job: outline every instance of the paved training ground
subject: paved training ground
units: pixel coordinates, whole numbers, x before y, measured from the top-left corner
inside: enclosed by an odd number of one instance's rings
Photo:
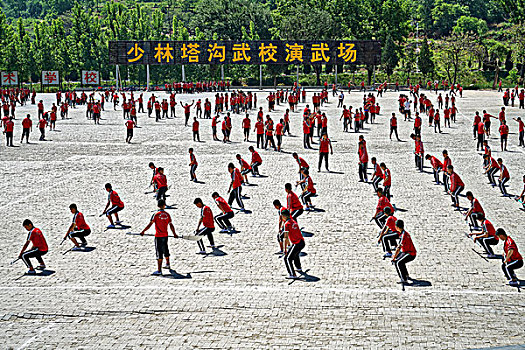
[[[103,232],[108,220],[99,217],[108,198],[103,185],[110,181],[126,205],[120,217],[138,233],[147,223],[156,207],[153,197],[143,194],[151,176],[148,161],[163,167],[172,187],[167,202],[178,209],[170,211],[178,233],[189,234],[195,229],[200,211],[192,202],[199,195],[215,214],[219,213],[210,195],[216,190],[225,197],[229,182],[227,165],[239,152],[249,160],[248,144],[242,142],[241,115],[233,115],[232,145],[212,141],[210,120],[201,120],[201,144],[191,141],[191,128],[183,127],[183,110],[177,106],[178,118],[157,123],[140,114],[132,145],[125,144],[125,129],[120,106],[114,113],[109,102],[98,127],[85,118],[85,105],[70,111],[70,120],[57,120],[57,132],[47,132],[48,142],[38,142],[38,129],[31,134],[32,145],[19,144],[20,120],[29,111],[36,120],[36,106],[17,107],[14,149],[1,146],[0,207],[2,211],[0,273],[0,348],[114,348],[258,348],[420,348],[453,349],[525,344],[525,294],[507,285],[498,260],[485,261],[471,249],[482,250],[463,235],[469,229],[461,214],[452,210],[450,197],[444,195],[442,187],[432,184],[432,174],[421,174],[414,169],[413,142],[408,138],[413,125],[399,118],[401,143],[388,140],[388,116],[397,109],[397,93],[388,92],[378,100],[382,108],[377,123],[363,131],[370,155],[391,168],[393,203],[403,211],[395,215],[404,220],[419,253],[415,261],[407,265],[412,278],[430,282],[431,286],[401,289],[395,269],[376,244],[377,226],[369,222],[377,202],[371,185],[357,183],[357,133],[343,133],[335,97],[323,109],[329,117],[329,132],[335,152],[330,158],[331,173],[317,173],[317,151],[303,151],[301,113],[291,115],[292,137],[284,137],[283,151],[296,151],[309,162],[319,195],[312,201],[327,212],[302,214],[298,224],[313,235],[307,238],[303,266],[310,276],[306,281],[285,281],[286,269],[276,253],[277,214],[271,203],[275,199],[285,200],[284,183],[297,181],[297,166],[291,154],[260,150],[264,163],[260,170],[267,178],[249,178],[256,186],[244,187],[243,193],[249,196],[244,205],[254,213],[236,215],[232,222],[240,233],[231,236],[214,232],[222,253],[202,257],[195,242],[170,239],[173,275],[160,277],[149,276],[155,269],[153,237],[130,236],[119,230]],[[525,254],[525,215],[516,201],[501,197],[482,174],[482,158],[476,152],[471,127],[474,111],[484,109],[496,116],[501,104],[500,93],[467,91],[457,102],[459,113],[456,124],[435,135],[423,115],[423,139],[426,153],[439,156],[446,147],[457,172],[478,199],[495,227],[504,227]],[[10,267],[8,262],[16,258],[27,234],[20,223],[28,217],[44,232],[51,250],[44,258],[52,275],[44,277],[24,276],[25,268],[21,262]],[[502,157],[510,170],[509,193],[521,193],[525,171],[525,149],[517,147],[517,124],[511,119],[525,114],[510,106],[506,117],[511,130],[509,152],[500,153],[495,122],[491,142],[494,158]],[[87,238],[94,251],[60,254],[71,246],[70,241],[58,246],[71,220],[68,204],[76,202],[94,232]],[[189,182],[188,147],[194,147],[199,164],[196,176],[206,184]],[[364,95],[354,92],[345,98],[345,105],[360,106]],[[177,95],[177,102],[194,100],[205,95]],[[40,95],[49,111],[55,95]],[[283,116],[284,107],[278,105],[273,120]],[[258,91],[259,106],[268,94]],[[466,197],[460,197],[461,206],[468,206]],[[525,269],[520,270],[517,277],[525,278]],[[501,242],[494,250],[501,255]],[[255,111],[250,115],[254,126]]]

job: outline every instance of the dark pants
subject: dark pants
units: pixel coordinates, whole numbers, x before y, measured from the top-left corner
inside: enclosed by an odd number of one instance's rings
[[[229,196],[228,203],[230,206],[232,205],[234,200],[238,201],[237,202],[237,203],[241,209],[244,209],[244,205],[243,205],[241,193],[242,188],[241,186],[236,188],[231,191]]]
[[[311,148],[310,143],[310,139],[309,134],[305,133],[304,135],[303,144],[304,148]]]
[[[190,175],[191,179],[196,179],[196,172],[195,174],[198,165],[196,164],[190,166]]]
[[[296,274],[294,268],[301,270],[300,253],[303,248],[304,250],[305,244],[304,240],[301,240],[298,244],[293,244],[284,257],[285,265],[290,276],[295,276]]]
[[[507,195],[508,194],[505,187],[505,183],[509,181],[510,178],[503,178],[503,179],[499,181],[499,187],[503,195]]]
[[[495,254],[494,253],[491,246],[493,245],[497,245],[499,241],[498,240],[495,236],[492,237],[488,236],[490,237],[479,238],[478,240],[482,246],[485,250],[487,254],[491,255]]]
[[[38,140],[42,141],[45,140],[45,128],[39,128],[39,130],[41,134],[40,139]]]
[[[327,171],[329,170],[328,157],[328,152],[321,152],[319,153],[319,157],[318,170],[320,171],[323,162],[323,158],[325,161],[325,167]]]
[[[202,236],[206,235],[208,239],[211,246],[214,246],[214,241],[213,234],[214,228],[210,228],[204,227],[197,232],[196,235],[201,236]],[[202,239],[198,241],[197,242],[199,247],[201,251],[205,251],[205,247]]]
[[[298,221],[298,217],[303,214],[304,210],[302,209],[297,209],[299,210],[295,210],[291,211],[291,216],[297,223]]]
[[[266,150],[268,146],[269,145],[275,149],[276,149],[275,143],[274,140],[273,135],[266,135],[266,139],[264,147]]]
[[[21,257],[22,260],[29,269],[33,269],[33,267],[31,263],[30,258],[36,258],[38,262],[42,265],[44,265],[44,260],[43,262],[42,256],[46,254],[48,252],[46,251],[41,251],[37,248],[29,250],[23,253]]]
[[[156,198],[157,201],[162,200],[160,199],[166,200],[166,193],[169,187],[165,186],[157,189]]]
[[[508,280],[513,279],[511,280],[516,280],[515,270],[520,268],[523,267],[523,260],[514,260],[514,261],[502,264],[502,269],[505,275],[505,276]]]
[[[234,217],[234,214],[232,210],[231,212],[225,213],[215,216],[214,221],[215,219],[215,221],[221,229],[224,229],[232,227],[230,220],[231,219]]]
[[[264,144],[264,134],[257,134],[257,148],[262,148]]]
[[[368,182],[367,173],[367,163],[359,163],[359,176],[361,181],[363,181]]]
[[[78,238],[82,243],[83,244],[87,244],[87,242],[85,238],[87,236],[91,233],[91,231],[90,229],[86,229],[84,230],[79,230],[70,232],[69,237],[72,238]]]
[[[460,193],[464,190],[464,186],[458,186],[451,195],[452,201],[455,206],[459,206],[459,199],[458,197]]]
[[[399,276],[400,277],[402,281],[407,281],[408,277],[409,277],[408,272],[406,267],[406,263],[413,261],[416,257],[412,255],[404,253],[401,252],[395,260],[394,263]]]
[[[395,133],[396,139],[399,140],[397,128],[397,126],[391,126],[390,129],[390,139],[392,138],[392,134]]]
[[[13,132],[7,132],[5,133],[6,137],[6,145],[9,146],[13,146]]]
[[[254,175],[260,175],[258,170],[258,166],[262,165],[258,162],[255,162],[252,164],[251,165],[253,172]]]
[[[386,252],[391,252],[392,247],[398,246],[397,245],[397,239],[399,239],[399,234],[390,230],[388,230],[388,232],[382,236],[381,241],[383,247],[383,251]]]
[[[481,150],[483,149],[484,135],[485,134],[478,134],[477,137],[477,144],[476,148],[477,150],[481,149]]]

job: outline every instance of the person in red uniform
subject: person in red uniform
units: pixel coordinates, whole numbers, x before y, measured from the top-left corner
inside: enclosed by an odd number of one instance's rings
[[[419,114],[419,112],[416,112],[416,115],[414,121],[414,131],[415,135],[421,135],[421,130],[422,120]]]
[[[500,167],[498,163],[494,158],[487,154],[483,155],[485,166],[484,164],[485,173],[488,177],[490,183],[494,188],[496,185],[495,179],[495,175],[500,169]]]
[[[236,154],[236,158],[239,162],[241,168],[240,170],[243,177],[245,183],[248,184],[249,182],[247,177],[247,173],[248,174],[252,172],[253,174],[252,168],[249,163],[242,158],[240,154]]]
[[[190,170],[190,181],[197,182],[196,172],[197,166],[198,168],[198,163],[196,159],[196,157],[194,153],[194,149],[193,148],[189,148],[188,153],[189,151],[190,163],[189,162]]]
[[[469,236],[474,236],[473,240],[474,242],[478,241],[484,249],[487,255],[487,258],[494,258],[496,257],[491,246],[498,244],[499,240],[496,235],[496,231],[492,223],[482,214],[478,214],[477,217],[480,220],[482,232],[480,233],[470,233]]]
[[[325,163],[325,167],[328,172],[330,171],[329,168],[328,158],[329,152],[330,150],[330,154],[333,154],[333,150],[331,142],[327,135],[328,134],[323,134],[321,139],[320,142],[319,151],[319,155],[318,172],[322,171],[321,170],[321,167],[324,159]]]
[[[234,217],[234,213],[229,204],[216,192],[211,194],[216,204],[222,213],[214,217],[215,221],[221,229],[220,233],[225,233],[232,232],[234,229],[230,221]]]
[[[287,194],[287,208],[289,211],[292,218],[293,219],[297,221],[298,217],[303,214],[304,210],[303,211],[303,206],[300,201],[297,195],[293,192],[291,183],[286,183],[285,186],[285,191]]]
[[[157,261],[157,270],[152,273],[152,275],[162,275],[162,262],[164,258],[166,262],[164,268],[171,270],[169,258],[170,254],[168,246],[168,226],[176,239],[178,238],[170,215],[165,210],[166,204],[164,200],[160,200],[158,203],[159,210],[153,215],[148,225],[139,233],[142,235],[153,225],[155,225],[155,245]]]
[[[366,146],[366,142],[364,139],[363,135],[360,135],[359,138],[358,148],[359,162],[359,178],[360,178],[359,182],[368,182],[367,166],[368,164],[368,155]]]
[[[262,118],[263,117],[259,117],[255,125],[254,131],[256,132],[257,144],[257,148],[263,148],[264,144],[264,124]]]
[[[503,196],[507,197],[509,195],[506,190],[505,184],[510,180],[510,174],[507,167],[503,164],[503,162],[502,158],[498,158],[497,163],[498,161],[499,169],[500,169],[499,184],[500,191],[501,191]]]
[[[29,258],[36,258],[39,263],[38,269],[42,270],[46,267],[42,257],[44,255],[48,252],[48,248],[47,243],[43,234],[40,229],[34,227],[33,223],[28,219],[23,220],[23,227],[29,232],[25,243],[20,253],[18,258],[22,260],[26,265],[29,270],[27,273],[30,274],[36,274],[36,273]],[[31,249],[26,250],[31,243],[32,245]]]
[[[181,100],[180,102],[180,105],[183,107],[185,116],[185,126],[189,125],[188,124],[189,119],[191,111],[191,106],[193,106],[194,102],[193,100],[191,104],[183,104]]]
[[[127,120],[125,123],[126,128],[127,130],[126,143],[131,143],[134,133],[135,123],[133,120]]]
[[[507,280],[510,280],[509,285],[514,286],[518,286],[519,282],[514,271],[524,266],[523,265],[523,259],[519,252],[516,244],[512,238],[506,234],[505,230],[501,228],[497,228],[496,233],[497,237],[504,242],[504,254],[502,266],[502,269]]]
[[[504,120],[502,120],[499,128],[501,144],[501,151],[507,151],[507,143],[509,131],[509,127],[506,125],[506,121]]]
[[[283,227],[284,249],[285,255],[284,259],[288,274],[287,279],[298,279],[296,272],[301,274],[303,273],[300,259],[300,252],[305,248],[305,242],[297,222],[291,217],[290,210],[286,209],[281,212],[281,219],[284,223]]]
[[[194,117],[194,120],[192,126],[193,137],[193,141],[195,141],[200,142],[199,127],[199,122],[198,122],[196,117]]]
[[[167,180],[167,178],[164,173],[164,169],[162,167],[158,167],[160,168],[157,168],[157,173],[153,178],[153,183],[157,189],[156,194],[156,200],[158,201],[162,200],[166,201],[166,193],[168,189]]]
[[[400,237],[400,242],[393,256],[392,261],[396,268],[398,274],[403,284],[407,283],[408,279],[410,279],[406,266],[407,263],[412,261],[416,258],[417,252],[409,233],[405,231],[404,226],[403,220],[397,220],[395,225]]]
[[[306,207],[306,210],[313,210],[314,208],[313,203],[312,205],[311,197],[316,194],[316,189],[315,189],[313,181],[309,174],[309,170],[307,169],[303,169],[302,171],[303,175],[303,179],[299,181],[297,181],[296,185],[303,184],[304,184],[303,188],[303,192],[301,193],[300,197],[303,203]]]
[[[249,117],[249,114],[246,114],[246,115],[242,122],[242,125],[244,137],[244,142],[249,142],[249,134],[251,126],[251,121]]]
[[[384,212],[387,217],[385,224],[381,230],[379,234],[378,240],[378,244],[381,242],[383,249],[385,253],[384,258],[391,258],[392,256],[391,248],[397,246],[397,241],[400,237],[395,225],[397,219],[394,214],[390,207],[385,207]]]
[[[442,164],[443,162],[443,181],[445,192],[449,192],[448,191],[450,187],[449,180],[450,178],[447,170],[449,165],[452,165],[452,162],[448,154],[448,150],[444,150],[443,149],[442,154],[444,158]]]
[[[38,121],[38,127],[41,134],[39,140],[40,141],[46,141],[45,136],[45,129],[48,124],[46,119],[42,118]]]
[[[309,118],[306,116],[303,121],[303,147],[306,149],[312,149],[312,148],[310,144],[310,131],[313,126],[312,127],[309,121]]]
[[[29,143],[29,137],[30,133],[32,130],[32,122],[28,113],[26,117],[22,122],[22,126],[23,130],[22,135],[20,142],[21,144],[23,141],[24,137],[26,137],[26,143]]]
[[[450,186],[449,193],[451,196],[453,204],[454,207],[458,208],[460,207],[459,202],[459,195],[464,189],[464,183],[456,172],[454,172],[454,168],[451,164],[447,167],[447,171],[449,175],[450,181]]]
[[[381,168],[377,162],[376,158],[372,156],[371,161],[374,169],[373,176],[371,180],[372,183],[374,188],[374,192],[376,192],[379,187],[379,183],[383,180],[383,173]]]
[[[106,183],[105,188],[108,193],[108,201],[105,208],[103,212],[107,217],[110,223],[109,228],[115,228],[115,226],[111,215],[114,215],[116,220],[115,224],[120,224],[121,222],[119,219],[118,211],[119,212],[124,208],[124,204],[117,193],[117,192],[112,189],[112,185],[110,183]]]
[[[6,136],[6,143],[7,147],[14,147],[13,144],[13,140],[14,124],[13,119],[11,116],[4,124],[4,133]]]
[[[203,202],[201,198],[195,198],[194,203],[201,210],[200,219],[199,219],[196,231],[196,235],[201,236],[207,236],[209,241],[211,249],[216,249],[214,242],[213,232],[215,230],[213,213],[209,206],[206,206]],[[202,240],[197,241],[200,250],[198,254],[206,254],[205,246]],[[200,228],[202,223],[202,229]]]
[[[481,205],[478,200],[474,197],[472,192],[470,191],[469,190],[466,194],[467,199],[470,201],[471,205],[470,209],[464,214],[465,216],[465,220],[466,222],[469,218],[471,220],[472,230],[481,230],[481,227],[478,226],[478,224],[477,220],[481,220],[481,218],[485,216],[485,213]]]
[[[400,141],[399,136],[398,138],[397,123],[397,118],[395,115],[395,113],[392,113],[392,115],[390,119],[390,141],[392,138],[392,134],[395,133],[396,138],[399,142]]]
[[[284,119],[280,119],[279,123],[277,123],[275,129],[275,133],[277,141],[277,151],[280,152],[281,152],[282,139],[283,138],[284,130],[284,126],[285,124]]]
[[[391,185],[391,171],[389,170],[384,162],[383,161],[380,165],[381,170],[382,168],[383,176],[383,182],[384,190],[383,190],[385,195],[390,201],[391,197],[391,191],[390,193]]]
[[[87,236],[91,233],[91,229],[87,224],[82,213],[78,210],[77,205],[73,203],[68,207],[73,215],[72,223],[63,239],[64,241],[68,238],[72,241],[75,246],[73,249],[75,251],[87,246],[87,242],[85,238]],[[81,241],[80,245],[77,241],[77,237]]]
[[[235,167],[233,163],[228,163],[228,170],[231,176],[231,180],[228,192],[229,196],[228,205],[229,203],[230,207],[235,199],[240,208],[240,211],[245,212],[244,203],[243,205],[241,192],[242,190],[242,177],[241,173],[238,168]]]
[[[376,211],[373,217],[372,218],[380,228],[383,228],[385,224],[387,218],[386,217],[384,211],[385,208],[389,207],[393,213],[395,211],[393,207],[388,199],[384,194],[384,192],[382,188],[378,188],[376,192],[379,199],[378,198],[378,203],[376,207]]]
[[[525,125],[521,118],[519,117],[517,118],[512,118],[517,122],[518,122],[519,140],[519,146],[525,147],[524,134],[524,129]]]

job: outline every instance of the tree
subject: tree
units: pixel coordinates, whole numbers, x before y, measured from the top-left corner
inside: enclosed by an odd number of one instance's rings
[[[458,19],[462,16],[466,16],[469,14],[467,6],[463,6],[456,3],[447,3],[446,0],[436,0],[434,8],[432,10],[433,26],[433,30],[437,31],[441,34],[447,34],[451,32]]]
[[[439,58],[443,65],[449,81],[454,85],[462,75],[467,67],[467,61],[469,52],[472,52],[477,44],[477,38],[472,34],[463,34],[461,35],[453,33],[449,37],[442,41],[439,47],[441,57]]]
[[[425,77],[434,72],[435,66],[433,59],[433,55],[427,38],[424,38],[421,47],[419,55],[418,65],[420,70]]]
[[[456,25],[453,29],[454,32],[459,34],[470,33],[468,32],[474,33],[481,37],[481,36],[485,35],[488,31],[488,27],[486,21],[474,17],[466,16],[462,16],[457,20]]]
[[[399,61],[399,55],[398,53],[399,49],[392,39],[391,35],[388,35],[384,46],[382,52],[382,63],[384,67],[388,77],[389,78],[392,74]]]

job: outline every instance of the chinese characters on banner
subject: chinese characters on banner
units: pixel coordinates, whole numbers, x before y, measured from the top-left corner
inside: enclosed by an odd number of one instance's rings
[[[100,80],[99,77],[99,72],[97,71],[87,71],[83,70],[82,73],[82,80],[81,80],[83,85],[99,85]]]
[[[9,72],[1,72],[1,85],[3,86],[14,85],[18,85],[18,72],[16,71],[13,71]]]
[[[110,41],[109,46],[109,53],[110,63],[126,65],[139,64],[163,65],[176,64],[305,64],[360,64],[379,65],[381,58],[381,46],[379,41],[238,41],[115,41]]]
[[[59,83],[59,72],[57,71],[42,71],[42,85],[58,85]]]

